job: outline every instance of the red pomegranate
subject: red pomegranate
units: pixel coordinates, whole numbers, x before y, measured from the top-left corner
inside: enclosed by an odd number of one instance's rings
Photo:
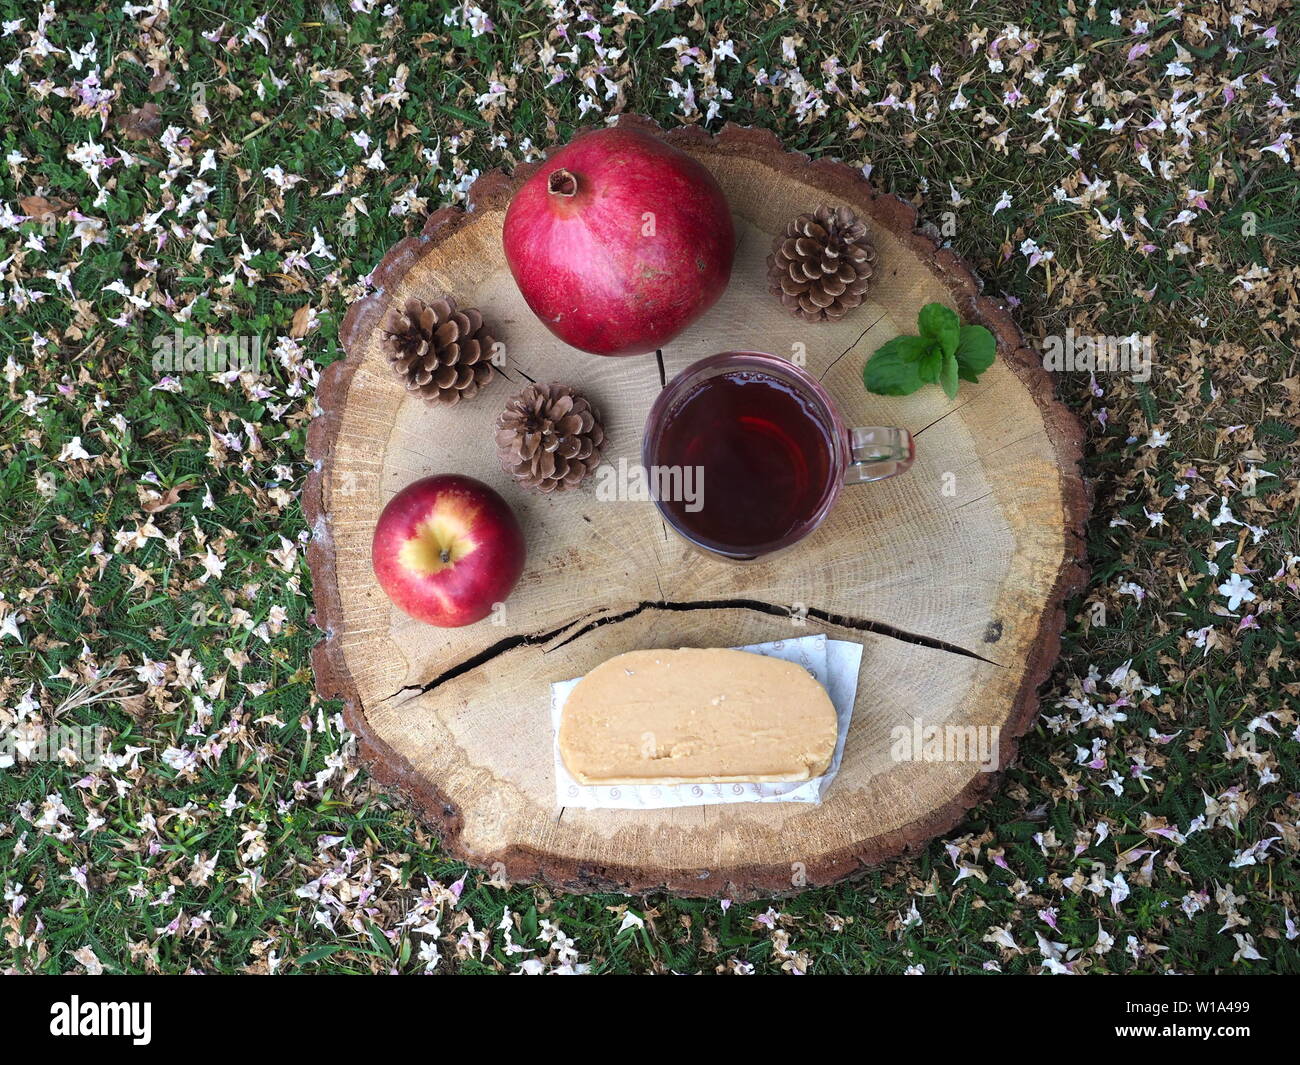
[[[701,163],[649,133],[629,128],[607,128],[583,134],[552,156],[515,194],[504,221],[504,250],[510,269],[528,305],[555,335],[576,348],[602,355],[635,355],[660,348],[712,306],[728,284],[736,242],[730,212],[721,187]]]

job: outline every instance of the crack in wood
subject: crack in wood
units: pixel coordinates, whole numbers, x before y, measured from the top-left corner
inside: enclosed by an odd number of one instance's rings
[[[981,500],[987,498],[993,494],[991,490],[966,502],[959,505],[956,509],[961,509],[965,507]]]
[[[822,373],[818,375],[818,382],[823,381],[834,366],[845,356],[858,346],[858,345],[867,334],[887,316],[887,314],[881,314],[878,318],[864,329],[858,336],[853,343],[831,361]]]
[[[559,637],[565,637],[542,653],[549,654],[604,626],[628,620],[650,609],[671,612],[724,609],[747,609],[777,617],[792,618],[789,607],[751,599],[735,598],[716,600],[682,601],[644,600],[623,612],[591,618],[591,612],[544,632],[505,637],[425,683],[405,685],[386,698],[393,699],[406,692],[425,694],[461,676],[514,649],[545,644]],[[804,615],[838,627],[865,632],[973,659],[998,668],[1005,668],[1000,664],[966,648],[935,638],[909,632],[886,623],[836,614],[816,608],[809,608]]]
[[[951,408],[941,416],[912,434],[914,440],[931,427],[960,410],[973,401],[974,397],[963,403]]]
[[[666,371],[662,347],[655,351],[659,383],[661,393],[667,385]],[[658,565],[654,564],[654,577],[661,601],[664,597],[662,582],[660,578]],[[668,542],[669,536],[666,522],[663,518],[660,511],[660,524],[664,542]]]

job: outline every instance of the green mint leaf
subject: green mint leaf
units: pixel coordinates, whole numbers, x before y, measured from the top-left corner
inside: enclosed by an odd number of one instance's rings
[[[920,339],[912,337],[900,337],[884,345],[872,355],[864,367],[863,374],[864,384],[868,391],[878,394],[898,396],[910,394],[920,388],[923,382],[917,371],[917,361],[907,353],[913,346],[900,342]]]
[[[917,364],[917,372],[923,382],[933,384],[938,382],[944,359],[946,358],[940,343],[931,340],[929,350],[921,357]]]
[[[914,362],[921,358],[928,350],[931,342],[922,337],[903,335],[894,338],[883,345],[877,350],[876,354],[887,352],[896,352],[907,361]]]
[[[945,393],[950,400],[955,399],[959,388],[959,364],[955,354],[946,354],[943,358],[943,363],[940,374],[939,381]]]
[[[938,302],[932,302],[922,308],[918,316],[918,325],[921,335],[941,342],[944,355],[955,353],[959,342],[960,320],[954,311]]]
[[[996,341],[988,329],[980,325],[963,325],[960,329],[959,341],[955,353],[961,379],[974,383],[978,383],[979,375],[988,369],[994,362],[996,353]]]

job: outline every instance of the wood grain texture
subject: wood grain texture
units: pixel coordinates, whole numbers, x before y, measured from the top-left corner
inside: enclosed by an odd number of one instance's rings
[[[655,356],[607,359],[578,352],[552,337],[524,305],[503,262],[500,227],[512,189],[536,167],[483,176],[471,190],[471,210],[443,209],[431,216],[421,235],[396,244],[375,272],[376,293],[351,308],[340,332],[349,357],[324,371],[308,447],[315,466],[303,494],[314,537],[309,553],[318,623],[327,634],[313,653],[318,692],[345,702],[345,715],[374,771],[437,826],[450,853],[513,880],[541,880],[566,891],[666,889],[736,898],[770,895],[834,881],[949,830],[997,781],[972,762],[901,762],[890,757],[891,728],[912,723],[997,726],[1004,768],[1037,710],[1037,692],[1058,653],[1064,598],[1082,582],[1083,527],[1090,501],[1077,469],[1083,434],[1003,306],[984,296],[961,259],[915,230],[916,214],[907,203],[878,193],[851,167],[785,152],[771,133],[729,126],[715,137],[691,126],[662,134],[710,167],[732,203],[739,243],[733,279],[719,304],[662,352],[667,377],[703,355],[743,347],[788,356],[801,352],[853,425],[900,425],[917,437],[917,461],[907,476],[845,491],[827,522],[803,544],[769,561],[741,567],[706,558],[666,531],[652,503],[598,501],[592,487],[545,498],[519,490],[497,467],[490,426],[508,397],[528,380],[566,382],[584,389],[605,418],[608,462],[637,462],[644,416],[662,384]],[[657,811],[557,810],[551,776],[549,684],[577,676],[619,652],[644,647],[739,645],[821,632],[865,645],[858,696],[842,769],[822,805],[733,805]],[[495,486],[517,510],[529,544],[530,562],[500,621],[452,631],[420,625],[391,607],[371,574],[370,537],[383,504],[406,483],[440,471],[468,474]],[[438,410],[409,399],[378,348],[377,323],[393,301],[440,294],[481,309],[508,347],[507,373],[468,403]],[[766,290],[765,263],[773,232],[819,202],[850,206],[869,224],[879,252],[878,283],[865,304],[838,323],[811,326],[789,316]],[[861,385],[862,362],[879,344],[914,327],[918,308],[936,299],[997,336],[999,361],[951,403],[934,387],[902,399],[869,395]]]

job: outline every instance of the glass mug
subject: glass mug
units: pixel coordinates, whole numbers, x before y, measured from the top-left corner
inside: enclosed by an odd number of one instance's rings
[[[907,471],[914,460],[914,443],[905,429],[883,427],[847,428],[829,395],[814,377],[785,359],[760,352],[738,351],[709,356],[685,368],[661,391],[649,413],[642,441],[642,462],[650,481],[650,491],[665,521],[689,543],[709,554],[733,561],[752,561],[793,545],[817,528],[830,511],[844,485],[870,483]]]

